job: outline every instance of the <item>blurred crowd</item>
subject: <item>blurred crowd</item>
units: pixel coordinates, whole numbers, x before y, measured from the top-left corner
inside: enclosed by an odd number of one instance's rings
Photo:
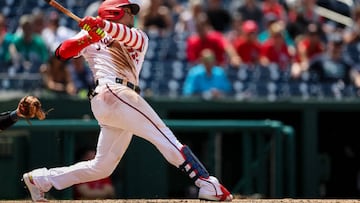
[[[355,1],[347,6],[349,13],[338,12],[324,7],[323,1],[311,0],[158,0],[145,1],[137,0],[141,5],[141,10],[136,20],[136,26],[148,33],[150,40],[149,49],[144,66],[141,80],[142,94],[149,96],[200,96],[207,99],[229,97],[239,99],[264,98],[272,100],[286,98],[299,97],[303,99],[328,97],[338,99],[360,97],[360,7]],[[16,30],[10,31],[7,27],[8,16],[0,13],[0,90],[10,91],[15,90],[29,91],[42,90],[57,94],[72,96],[86,97],[86,91],[94,85],[90,71],[82,58],[60,61],[54,55],[54,51],[63,40],[71,37],[79,31],[77,27],[60,20],[68,17],[50,8],[46,10],[35,9],[28,13],[20,14]],[[101,1],[87,3],[82,13],[76,13],[80,16],[89,15],[96,16],[97,7]],[[326,2],[337,8],[336,0]]]

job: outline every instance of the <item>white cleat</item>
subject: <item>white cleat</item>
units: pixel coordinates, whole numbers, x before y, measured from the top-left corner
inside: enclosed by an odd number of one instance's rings
[[[35,184],[31,175],[31,172],[23,174],[23,178],[22,181],[24,181],[29,192],[30,192],[31,196],[33,202],[48,202],[44,195],[45,195]]]
[[[232,201],[233,197],[229,191],[222,185],[219,182],[216,177],[210,176],[207,178],[199,178],[196,182],[198,183],[196,183],[199,187],[199,191],[198,198],[201,199],[215,201]]]

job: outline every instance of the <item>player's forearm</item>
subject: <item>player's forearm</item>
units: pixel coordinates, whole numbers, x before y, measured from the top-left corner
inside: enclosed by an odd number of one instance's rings
[[[56,48],[55,55],[61,60],[67,60],[73,57],[78,55],[80,51],[91,44],[91,37],[87,35],[81,37],[65,40],[62,44],[61,43],[57,49]]]
[[[130,28],[125,25],[117,23],[106,21],[104,21],[104,31],[111,35],[113,38],[119,41],[124,43],[127,46],[131,47],[136,50],[141,50],[144,46],[145,41],[146,37],[144,33],[139,30]]]
[[[2,131],[8,128],[17,122],[19,118],[17,114],[16,110],[13,111],[9,112],[11,111],[5,112],[0,114],[0,131]]]

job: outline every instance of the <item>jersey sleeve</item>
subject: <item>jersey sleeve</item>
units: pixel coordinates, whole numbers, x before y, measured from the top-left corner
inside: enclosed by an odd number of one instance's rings
[[[135,50],[143,51],[144,50],[146,46],[146,42],[148,41],[148,36],[144,32],[137,28],[130,28],[127,26],[123,24],[116,23],[104,20],[105,24],[104,31],[105,31],[115,39],[124,44],[125,46],[133,48]]]

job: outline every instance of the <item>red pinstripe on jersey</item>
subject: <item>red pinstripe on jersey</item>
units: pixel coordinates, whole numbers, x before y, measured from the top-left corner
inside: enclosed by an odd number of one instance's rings
[[[104,30],[105,31],[111,35],[112,37],[120,42],[124,43],[127,47],[130,47],[136,50],[140,50],[144,47],[144,43],[145,35],[142,31],[136,28],[130,28],[125,25],[122,24],[105,21],[105,25]]]

